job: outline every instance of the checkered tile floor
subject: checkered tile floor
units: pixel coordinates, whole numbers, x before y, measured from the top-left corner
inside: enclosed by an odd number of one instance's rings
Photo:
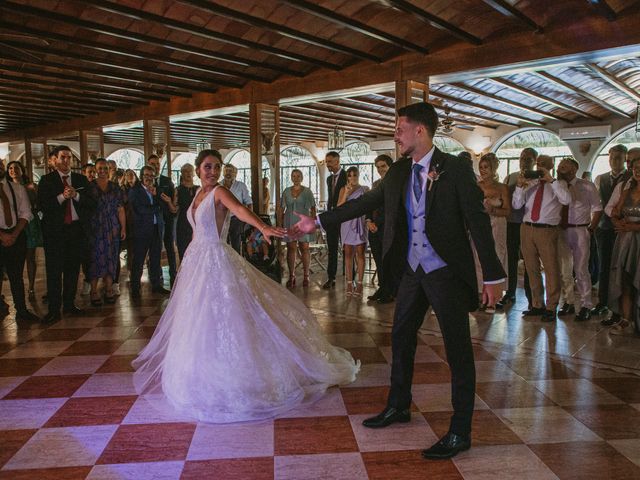
[[[308,291],[295,290],[314,310],[332,342],[350,350],[364,365],[355,384],[331,390],[321,401],[269,422],[223,425],[196,423],[160,415],[133,391],[131,361],[151,336],[163,308],[164,299],[143,293],[143,300],[134,304],[124,291],[115,306],[87,309],[84,317],[66,318],[51,327],[18,330],[11,315],[4,319],[0,336],[0,479],[296,479],[522,479],[640,479],[640,340],[628,334],[616,335],[599,327],[597,320],[578,325],[570,319],[551,326],[520,318],[517,304],[508,315],[476,315],[472,320],[478,380],[472,449],[449,461],[427,462],[418,453],[446,432],[451,411],[449,373],[435,319],[426,319],[417,351],[412,422],[372,431],[361,427],[362,419],[379,412],[385,405],[390,369],[390,322],[393,305],[367,305],[365,301],[347,297],[338,289],[328,293],[318,288],[323,279],[317,276]]]

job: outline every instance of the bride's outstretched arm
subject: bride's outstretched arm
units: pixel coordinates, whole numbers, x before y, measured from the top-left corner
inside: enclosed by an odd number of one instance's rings
[[[250,225],[259,229],[269,244],[270,242],[270,237],[278,237],[282,238],[287,234],[286,229],[278,227],[272,227],[263,222],[257,215],[240,203],[230,191],[226,187],[222,186],[216,189],[214,193],[216,201],[220,202],[240,220]]]

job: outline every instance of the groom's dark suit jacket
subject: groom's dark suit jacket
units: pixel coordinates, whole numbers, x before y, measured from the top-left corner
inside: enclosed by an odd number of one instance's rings
[[[483,272],[484,281],[496,281],[506,277],[495,250],[489,217],[483,206],[483,195],[472,169],[467,162],[442,152],[436,148],[431,161],[431,171],[439,171],[439,177],[427,191],[426,234],[434,249],[456,275],[463,279],[468,288],[464,292],[460,292],[462,301],[467,300],[469,312],[475,310],[478,304],[477,284],[473,256],[467,232],[470,232],[477,249]],[[383,239],[383,265],[395,283],[399,282],[401,275],[408,266],[407,262],[409,237],[406,206],[407,184],[410,180],[412,160],[404,157],[393,164],[379,186],[357,199],[347,202],[333,211],[321,214],[319,218],[323,227],[339,224],[346,220],[363,215],[377,208],[383,207],[385,219]]]

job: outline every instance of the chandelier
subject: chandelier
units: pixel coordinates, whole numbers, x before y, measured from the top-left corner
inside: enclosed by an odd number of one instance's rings
[[[196,153],[199,153],[204,150],[211,149],[211,144],[203,141],[201,142],[196,144]]]
[[[332,130],[328,132],[328,150],[342,150],[345,145],[345,131],[339,128],[338,127],[337,121],[336,124]]]

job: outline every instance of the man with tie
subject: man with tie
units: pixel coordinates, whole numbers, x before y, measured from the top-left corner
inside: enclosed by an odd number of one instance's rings
[[[585,321],[591,319],[591,310],[593,306],[591,292],[591,277],[589,271],[589,263],[591,247],[591,236],[598,224],[603,211],[600,196],[594,184],[590,181],[581,179],[576,176],[579,166],[578,162],[570,156],[562,160],[557,168],[558,178],[567,182],[571,198],[571,203],[562,209],[560,239],[559,245],[566,251],[559,251],[562,280],[563,284],[568,284],[579,302],[579,307],[575,321]]]
[[[87,221],[95,206],[95,201],[85,190],[88,185],[88,181],[85,176],[72,172],[70,165],[73,157],[70,148],[64,145],[59,145],[51,152],[55,157],[55,170],[41,177],[38,189],[38,203],[43,213],[42,225],[48,297],[48,312],[42,322],[46,324],[53,323],[60,319],[60,308],[66,314],[79,314],[83,312],[74,305],[80,265],[88,247],[87,240]]]
[[[526,316],[540,316],[543,322],[557,321],[557,308],[560,296],[560,271],[557,248],[562,206],[570,204],[571,198],[565,180],[555,180],[550,173],[554,166],[554,159],[547,155],[539,155],[536,160],[537,170],[542,176],[538,179],[527,179],[522,171],[519,176],[512,200],[512,207],[516,209],[525,208],[521,232],[521,248],[532,293],[532,308],[522,313]],[[545,305],[540,261],[544,267],[547,293]]]
[[[430,306],[434,309],[441,330],[451,374],[451,392],[453,413],[447,434],[421,454],[428,459],[450,458],[471,447],[471,429],[475,392],[475,370],[468,314],[478,307],[476,272],[468,235],[469,231],[477,248],[484,279],[483,302],[492,306],[500,297],[506,276],[496,253],[489,217],[483,206],[483,195],[468,161],[440,152],[432,143],[438,124],[438,118],[433,106],[424,102],[409,105],[398,110],[395,140],[404,157],[393,163],[379,186],[360,197],[314,219],[303,215],[294,230],[303,233],[311,233],[317,226],[325,228],[362,215],[379,207],[384,207],[385,217],[382,260],[385,269],[401,268],[392,331],[392,358],[391,385],[386,407],[379,415],[365,420],[362,424],[369,428],[383,428],[395,423],[410,422],[411,391],[418,331]]]
[[[336,209],[340,190],[347,184],[347,176],[345,170],[340,167],[340,156],[338,152],[330,151],[325,155],[325,163],[330,174],[327,178],[327,184],[328,198],[326,210],[330,212]],[[328,264],[327,269],[328,279],[322,286],[323,289],[328,289],[334,287],[337,270],[337,263],[340,234],[340,224],[325,227],[328,252]]]
[[[2,206],[2,213],[0,213],[0,272],[6,271],[10,284],[14,304],[16,311],[16,323],[20,326],[27,323],[39,322],[40,318],[27,310],[25,299],[23,273],[26,256],[26,237],[24,229],[32,218],[31,205],[26,189],[23,185],[9,181],[6,176],[4,163],[0,160],[0,202]]]

